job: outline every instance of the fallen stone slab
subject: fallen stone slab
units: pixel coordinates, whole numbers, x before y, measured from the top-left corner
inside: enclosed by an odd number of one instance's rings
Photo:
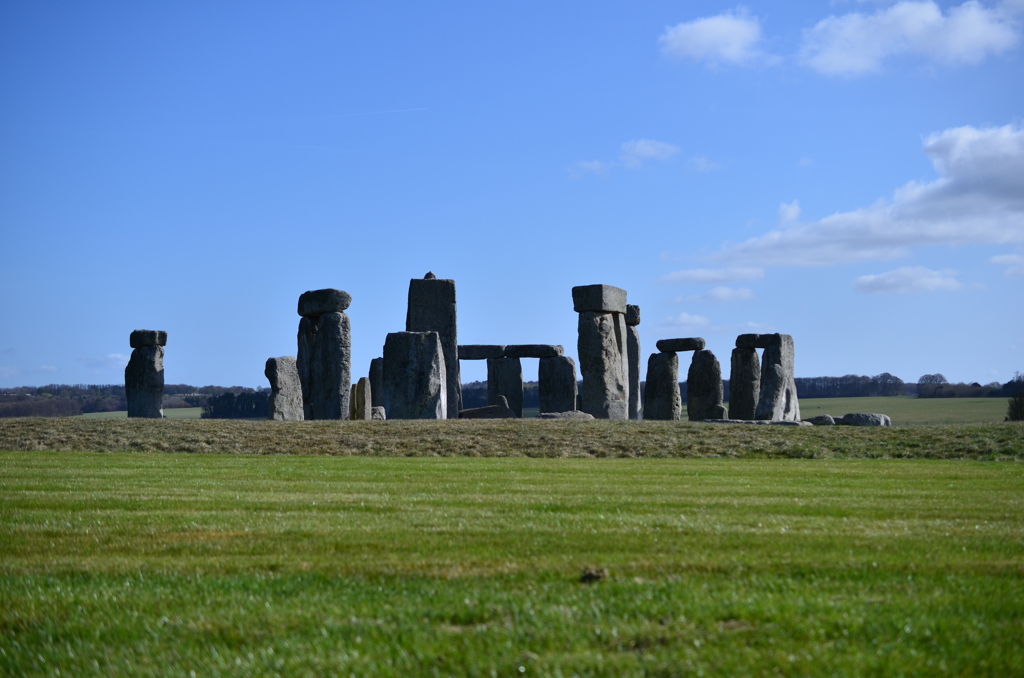
[[[167,332],[156,330],[133,330],[130,335],[130,348],[138,348],[152,346],[166,346],[167,340]]]
[[[801,421],[778,421],[756,420],[724,419],[705,419],[699,423],[723,424],[738,424],[761,425],[794,426],[812,426],[811,422]]]
[[[298,315],[305,317],[318,317],[327,313],[342,312],[350,306],[352,298],[350,294],[341,290],[328,288],[319,290],[307,291],[300,295],[298,303]]]
[[[835,425],[837,423],[831,415],[823,414],[803,420],[817,426]]]
[[[850,426],[864,426],[891,427],[891,420],[888,415],[875,413],[848,413],[835,423]]]
[[[500,358],[505,356],[505,345],[458,345],[458,358],[461,360],[485,360],[491,358]]]
[[[703,350],[706,342],[703,338],[696,337],[694,338],[683,338],[663,339],[656,342],[657,349],[662,352],[679,352]]]
[[[572,288],[572,294],[575,311],[579,313],[587,312],[606,313],[616,313],[625,314],[627,310],[627,292],[623,289],[608,285],[597,284],[593,285],[577,286]]]
[[[767,334],[740,334],[736,340],[736,348],[743,348],[763,349],[768,347],[771,335]]]
[[[573,420],[594,420],[593,415],[582,411],[572,410],[574,411],[541,413],[537,418],[544,419]]]
[[[507,399],[503,396],[498,396],[496,404],[482,407],[471,408],[459,411],[459,419],[495,419],[518,418],[515,413],[509,406]]]
[[[563,346],[559,345],[506,345],[504,352],[504,357],[511,358],[541,358],[558,357],[564,354]]]
[[[284,357],[270,358],[265,363],[265,375],[270,383],[271,391],[268,401],[268,420],[291,421],[304,421],[304,412],[301,386],[295,357],[285,356]]]
[[[626,309],[626,316],[625,318],[627,326],[637,326],[641,323],[640,311],[640,307],[636,305],[627,304]]]

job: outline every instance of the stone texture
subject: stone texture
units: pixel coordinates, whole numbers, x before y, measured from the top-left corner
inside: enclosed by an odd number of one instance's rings
[[[681,418],[682,402],[679,386],[678,371],[678,355],[674,352],[652,353],[648,361],[643,409],[643,415],[646,420],[677,420]]]
[[[888,415],[873,413],[850,413],[843,416],[837,423],[850,426],[868,426],[891,427],[891,421]]]
[[[312,410],[311,406],[312,400],[313,374],[312,370],[313,362],[313,348],[315,341],[318,319],[303,317],[299,323],[297,339],[297,350],[296,363],[301,385],[305,419],[312,419]]]
[[[384,406],[373,406],[372,409],[371,419],[374,421],[382,421],[386,420],[386,412]]]
[[[625,323],[623,314],[586,311],[579,314],[578,329],[578,353],[582,378],[582,409],[599,419],[628,419],[628,357],[626,353]]]
[[[372,399],[371,403],[373,407],[383,407],[383,358],[376,358],[371,360],[369,374],[370,386]]]
[[[125,384],[128,418],[163,418],[162,406],[164,379],[164,347],[157,345],[155,346],[142,346],[134,349],[125,370]]]
[[[443,350],[446,370],[446,393],[447,411],[450,418],[457,418],[462,404],[461,382],[457,335],[457,317],[455,280],[431,277],[410,280],[406,325],[406,332],[428,332],[432,331],[437,333]]]
[[[627,304],[626,309],[625,318],[627,326],[637,326],[641,323],[640,308],[638,305],[633,305]]]
[[[725,410],[723,406],[724,387],[722,382],[721,369],[719,362],[712,352],[708,350],[694,351],[688,372],[687,383],[687,413],[690,421],[701,421],[707,419],[720,419],[725,417]]]
[[[271,391],[268,402],[268,420],[302,421],[304,417],[302,391],[295,357],[285,356],[286,357],[269,358],[265,365],[265,375],[270,383]]]
[[[825,414],[819,415],[804,420],[816,426],[827,426],[834,425],[837,423],[831,415]]]
[[[372,389],[369,378],[365,377],[361,377],[357,383],[352,385],[352,401],[350,405],[350,419],[365,421],[372,419]]]
[[[763,355],[760,391],[754,419],[778,421],[800,421],[800,413],[794,377],[794,342],[790,335],[783,334],[759,335],[767,345]]]
[[[628,377],[629,394],[628,407],[628,417],[632,420],[642,419],[641,384],[641,349],[637,324],[628,324],[628,312],[626,318]],[[628,308],[638,308],[633,305]]]
[[[464,419],[494,419],[517,418],[514,412],[509,406],[507,399],[503,396],[498,396],[496,404],[482,407],[465,409],[460,411],[459,418]]]
[[[515,358],[544,358],[562,356],[564,352],[563,346],[559,345],[509,345],[505,347],[504,357]]]
[[[756,420],[722,419],[706,419],[701,423],[720,424],[736,424],[759,425],[797,426],[812,426],[811,422],[803,421],[778,421]]]
[[[760,390],[760,362],[757,351],[751,348],[736,348],[732,350],[730,378],[730,397],[728,415],[730,419],[746,420],[754,419]]]
[[[736,340],[736,347],[741,348],[762,349],[767,348],[773,335],[765,334],[740,334]]]
[[[388,419],[447,419],[447,392],[445,359],[441,341],[437,332],[395,332],[387,335],[384,347],[383,372],[384,407]]]
[[[572,288],[572,294],[575,311],[579,313],[588,312],[625,314],[627,293],[623,289],[608,285],[594,284],[596,285],[577,286]]]
[[[572,411],[560,412],[551,412],[539,414],[538,418],[543,419],[574,420],[594,420],[594,417],[588,413],[576,410],[570,410]]]
[[[705,346],[705,339],[696,337],[694,338],[683,338],[663,339],[656,342],[656,346],[659,351],[666,352],[679,352],[703,350]]]
[[[571,357],[565,356],[541,358],[538,363],[538,384],[540,413],[571,411],[575,409],[578,389],[575,362]]]
[[[312,383],[310,391],[310,401],[311,419],[318,420],[348,419],[350,412],[351,357],[351,336],[350,319],[344,312],[324,313],[319,319],[312,354]]]
[[[517,418],[521,418],[523,406],[523,380],[521,364],[519,358],[493,358],[487,360],[488,388],[488,406],[499,404],[499,397],[506,397],[508,405]]]
[[[130,346],[132,349],[150,346],[166,346],[167,340],[167,332],[156,330],[133,330],[130,335]]]
[[[458,356],[460,360],[485,360],[491,358],[500,358],[505,356],[505,345],[460,345],[458,348]]]
[[[327,288],[313,291],[308,291],[300,295],[298,303],[298,312],[299,316],[316,318],[326,313],[343,312],[351,305],[351,295],[345,291]]]

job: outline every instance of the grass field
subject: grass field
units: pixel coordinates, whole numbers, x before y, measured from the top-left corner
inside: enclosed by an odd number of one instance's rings
[[[174,408],[164,409],[164,417],[168,419],[200,419],[203,407],[195,407],[193,408]],[[101,412],[84,414],[79,416],[84,419],[127,419],[127,411],[115,411],[113,412]]]
[[[7,675],[418,675],[519,675],[1022,675],[1024,662],[1024,466],[1018,463],[856,460],[341,458],[335,457],[0,452],[0,673]],[[604,581],[579,583],[584,567],[607,569]]]

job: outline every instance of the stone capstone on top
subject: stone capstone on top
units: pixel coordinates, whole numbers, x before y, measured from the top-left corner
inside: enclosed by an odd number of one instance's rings
[[[344,291],[330,288],[312,291],[308,291],[300,295],[298,303],[298,315],[315,318],[327,313],[342,312],[350,306],[352,299],[350,294]]]
[[[703,350],[705,346],[705,339],[696,337],[694,338],[683,338],[663,339],[656,342],[657,349],[662,352],[673,352],[696,351]]]
[[[736,348],[742,348],[761,349],[768,348],[772,335],[766,334],[742,334],[737,336],[736,343]]]
[[[500,358],[505,356],[505,345],[458,345],[458,358],[461,360],[485,360],[491,358]]]
[[[515,358],[545,358],[562,356],[564,352],[563,346],[559,345],[505,345],[504,357]]]
[[[619,313],[625,314],[627,310],[626,305],[627,293],[623,289],[608,285],[596,284],[595,285],[577,286],[572,288],[572,294],[575,312]]]
[[[132,349],[150,346],[166,346],[167,340],[167,332],[156,330],[133,330],[130,335],[130,345]]]

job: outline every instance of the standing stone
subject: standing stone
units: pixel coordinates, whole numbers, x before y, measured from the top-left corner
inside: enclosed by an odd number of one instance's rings
[[[383,358],[376,358],[371,360],[369,372],[369,377],[372,400],[372,407],[383,407]]]
[[[349,316],[342,312],[333,312],[320,315],[314,343],[312,359],[311,418],[317,420],[332,419],[349,419],[350,410],[351,356],[351,333]]]
[[[372,406],[371,420],[376,421],[382,421],[386,420],[386,414],[384,406]]]
[[[457,418],[462,405],[460,366],[458,355],[456,294],[454,279],[437,279],[431,272],[423,279],[410,279],[406,325],[406,332],[437,332],[443,349],[446,372],[447,404],[450,418]]]
[[[766,345],[763,356],[759,399],[754,418],[760,420],[783,421],[800,421],[800,414],[794,375],[794,343],[791,335],[785,334],[758,335]]]
[[[644,397],[643,414],[645,420],[680,420],[682,405],[678,376],[678,355],[674,352],[653,353],[649,358]]]
[[[135,330],[130,334],[130,344],[133,348],[129,362],[125,369],[125,384],[128,418],[163,418],[162,405],[164,381],[164,372],[163,359],[167,336],[165,331]]]
[[[270,358],[266,361],[265,374],[270,383],[271,391],[268,403],[268,420],[302,421],[304,416],[301,384],[297,367],[296,357],[286,356],[275,358]]]
[[[608,419],[623,420],[628,418],[628,356],[626,350],[625,325],[622,313],[586,311],[579,314],[578,329],[578,353],[583,381],[582,388],[582,408],[597,419]]]
[[[760,388],[760,363],[756,349],[751,348],[735,348],[732,352],[731,360],[730,385],[729,419],[750,420],[754,419]]]
[[[572,411],[576,409],[577,385],[575,362],[571,357],[565,356],[539,358],[538,368],[538,386],[540,406],[540,413],[554,413]]]
[[[487,359],[488,383],[488,406],[493,406],[499,403],[499,397],[505,397],[509,407],[517,418],[522,418],[523,406],[523,380],[521,362],[519,358],[504,357]]]
[[[350,418],[354,420],[360,420],[364,421],[372,419],[372,397],[370,380],[366,377],[361,377],[357,383],[352,385],[351,393],[352,397],[350,408]]]
[[[384,406],[388,419],[446,419],[448,414],[445,358],[441,341],[437,332],[397,332],[387,334],[383,357],[383,384]]]
[[[702,421],[706,419],[725,419],[726,415],[723,403],[723,387],[720,363],[710,350],[698,350],[693,353],[687,379],[687,409],[689,421]]]
[[[642,418],[642,409],[640,382],[641,378],[641,351],[638,331],[637,327],[640,323],[640,308],[636,305],[627,305],[627,311],[625,315],[625,320],[627,328],[628,383],[629,389],[629,408],[628,415],[630,420],[637,420]]]
[[[312,419],[312,397],[313,375],[312,369],[313,361],[313,348],[316,335],[318,318],[302,317],[299,324],[297,340],[298,344],[296,362],[297,371],[300,379],[304,416],[305,420]]]

